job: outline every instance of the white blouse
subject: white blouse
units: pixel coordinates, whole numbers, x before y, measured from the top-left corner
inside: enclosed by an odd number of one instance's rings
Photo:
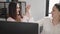
[[[60,34],[60,24],[55,25],[55,27],[52,23],[52,20],[49,18],[45,18],[39,21],[39,26],[42,26],[43,24],[43,29],[41,33],[42,34]]]
[[[25,15],[21,21],[24,22],[34,22],[33,18],[32,17],[30,18],[26,16]]]
[[[14,21],[16,20],[10,17],[9,18],[8,16],[7,21]]]
[[[23,19],[20,20],[23,22],[34,22],[34,21],[32,17],[30,18],[26,16],[24,16]],[[14,18],[9,17],[8,19],[7,17],[7,21],[17,21],[13,19]]]

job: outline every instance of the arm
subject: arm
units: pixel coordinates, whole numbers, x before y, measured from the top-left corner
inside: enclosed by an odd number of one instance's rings
[[[37,22],[39,25],[39,33],[42,34],[44,33],[43,28],[44,30],[44,24],[46,20],[45,18],[42,19],[37,21]]]

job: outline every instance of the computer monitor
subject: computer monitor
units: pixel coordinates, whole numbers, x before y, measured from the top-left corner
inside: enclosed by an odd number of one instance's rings
[[[20,22],[7,22],[1,21],[0,24],[0,34],[4,34],[2,33],[7,34],[38,34],[38,24],[36,23],[32,23]]]

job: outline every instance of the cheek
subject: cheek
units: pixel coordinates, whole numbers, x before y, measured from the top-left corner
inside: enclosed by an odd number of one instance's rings
[[[58,13],[56,12],[52,12],[52,17],[54,17],[58,16]]]
[[[54,16],[58,16],[58,12],[57,14],[55,11]]]
[[[19,14],[19,9],[17,9],[17,14]]]
[[[17,13],[19,10],[20,9],[17,9]]]
[[[17,11],[20,11],[20,8],[17,8]]]

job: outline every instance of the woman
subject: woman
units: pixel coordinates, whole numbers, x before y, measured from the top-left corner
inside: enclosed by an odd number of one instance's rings
[[[60,3],[56,4],[55,4],[53,8],[51,14],[52,12],[52,19],[46,18],[42,19],[39,23],[40,26],[43,26],[43,30],[42,30],[41,34],[60,34]]]
[[[10,2],[8,9],[9,7],[9,18],[8,16],[7,21],[18,21],[16,22],[21,21],[21,17],[19,15],[20,7],[18,3],[11,2],[11,4]]]
[[[27,19],[27,15],[26,14],[22,16],[21,13],[20,7],[18,3],[14,2],[16,3],[12,2],[9,4],[9,16],[7,20],[7,21],[11,21],[22,22],[27,22],[32,21],[30,19]],[[29,11],[28,10],[28,8],[26,8],[26,11]],[[27,12],[25,12],[27,13],[29,12]],[[28,21],[26,20],[30,20]],[[28,7],[28,6],[27,5],[27,7]],[[20,13],[20,14],[19,15],[19,13]],[[29,13],[29,14],[30,14],[31,13]],[[28,16],[28,18],[29,18],[29,17]]]

